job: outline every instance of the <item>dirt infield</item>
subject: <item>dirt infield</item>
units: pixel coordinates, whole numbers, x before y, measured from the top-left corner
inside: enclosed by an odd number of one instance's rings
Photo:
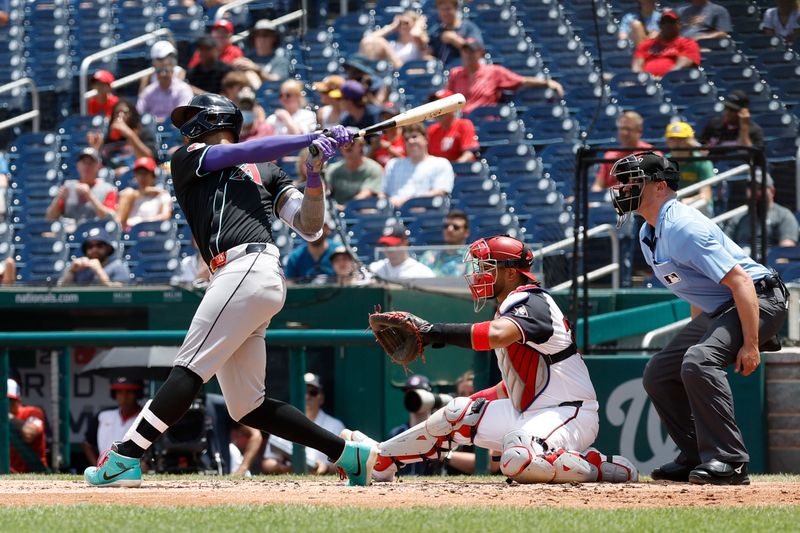
[[[389,484],[377,484],[370,487],[344,487],[336,480],[287,480],[266,478],[239,480],[146,480],[140,489],[89,488],[82,481],[44,480],[3,480],[0,484],[0,506],[96,504],[132,504],[150,506],[191,506],[259,504],[263,505],[286,504],[371,507],[448,506],[555,506],[605,509],[622,508],[746,506],[781,505],[800,505],[800,492],[796,483],[765,481],[756,481],[748,487],[713,487],[657,482],[618,485],[606,484],[566,485],[510,485],[494,480],[441,479],[411,480]]]

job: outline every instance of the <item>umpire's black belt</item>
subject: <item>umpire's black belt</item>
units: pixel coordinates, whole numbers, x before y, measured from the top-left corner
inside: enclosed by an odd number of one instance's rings
[[[785,300],[788,293],[784,284],[779,275],[774,270],[771,274],[754,282],[754,286],[757,294],[762,295],[773,295],[782,297]]]

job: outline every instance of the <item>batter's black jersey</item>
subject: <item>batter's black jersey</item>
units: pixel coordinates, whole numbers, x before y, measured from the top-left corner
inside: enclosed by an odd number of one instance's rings
[[[194,143],[177,150],[172,157],[171,171],[177,199],[186,217],[204,260],[209,264],[213,257],[240,244],[251,243],[272,243],[271,226],[279,198],[293,187],[291,178],[277,166],[270,163],[244,164],[216,171],[203,173],[200,169],[204,156],[210,146],[203,143]]]

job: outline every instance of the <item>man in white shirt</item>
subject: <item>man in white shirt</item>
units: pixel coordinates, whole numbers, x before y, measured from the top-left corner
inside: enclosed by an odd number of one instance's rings
[[[139,402],[144,394],[144,381],[118,376],[111,381],[110,389],[112,398],[116,401],[117,407],[99,411],[97,415],[90,423],[86,433],[83,445],[84,453],[90,464],[97,464],[99,453],[110,448],[112,443],[121,439],[134,422],[142,407]]]
[[[385,253],[386,257],[370,264],[368,269],[381,280],[415,279],[435,277],[433,271],[409,255],[407,248],[409,244],[406,228],[399,224],[388,228],[384,235],[377,241],[378,246],[386,247]]]
[[[454,172],[450,161],[441,157],[431,156],[428,152],[428,144],[427,135],[424,125],[420,123],[404,127],[403,134],[405,142],[407,157],[392,159],[386,164],[383,186],[383,195],[389,198],[394,207],[399,208],[410,198],[446,195],[452,191],[454,180]]]

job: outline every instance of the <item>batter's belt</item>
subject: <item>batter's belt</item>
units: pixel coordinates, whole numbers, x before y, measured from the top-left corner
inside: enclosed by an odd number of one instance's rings
[[[209,264],[210,271],[214,273],[223,266],[239,258],[249,254],[267,252],[278,257],[279,253],[278,249],[274,245],[266,243],[250,243],[236,246],[226,251],[222,252],[213,258]]]

